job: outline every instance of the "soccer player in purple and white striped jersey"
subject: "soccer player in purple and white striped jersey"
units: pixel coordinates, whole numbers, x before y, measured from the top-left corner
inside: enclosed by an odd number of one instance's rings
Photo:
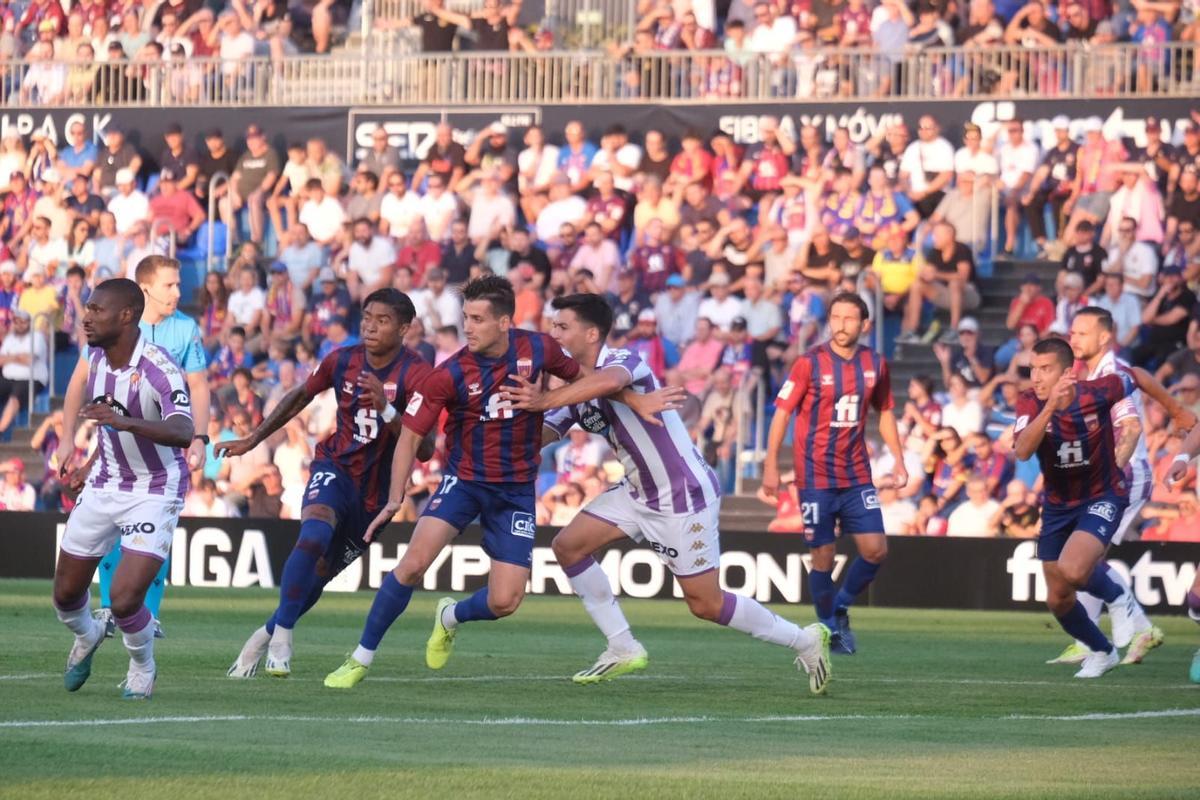
[[[648,366],[629,350],[609,350],[604,345],[613,322],[613,310],[599,294],[575,294],[553,300],[556,313],[550,335],[580,363],[582,370],[611,381],[610,390],[591,402],[573,383],[546,393],[518,376],[509,376],[517,385],[506,394],[516,408],[538,412],[553,409],[544,419],[543,444],[556,440],[574,425],[605,437],[625,467],[625,480],[590,502],[553,541],[554,552],[584,606],[608,640],[608,646],[593,666],[576,674],[573,679],[578,684],[594,683],[646,668],[649,656],[633,635],[606,577],[592,554],[622,537],[648,542],[677,579],[690,610],[697,617],[722,624],[794,651],[796,664],[808,672],[811,692],[823,694],[828,684],[830,631],[820,623],[803,628],[774,614],[753,599],[722,591],[719,581],[719,485],[715,474],[695,447],[677,411],[670,406],[651,423],[610,396],[627,388],[638,394],[652,394],[661,388]]]
[[[76,636],[63,681],[68,691],[77,691],[90,675],[93,656],[104,639],[105,625],[91,615],[88,590],[100,560],[119,539],[124,554],[115,574],[111,591],[112,610],[130,656],[123,697],[142,700],[151,696],[157,674],[153,656],[154,622],[144,598],[169,550],[188,485],[188,469],[185,454],[194,432],[190,398],[182,371],[161,348],[143,338],[138,326],[144,307],[143,292],[133,280],[115,279],[100,283],[86,304],[83,325],[91,352],[87,387],[90,399],[79,416],[99,423],[99,458],[83,481],[83,491],[69,518],[61,543],[54,584],[54,602],[59,618]],[[71,475],[68,483],[79,484],[78,475]]]

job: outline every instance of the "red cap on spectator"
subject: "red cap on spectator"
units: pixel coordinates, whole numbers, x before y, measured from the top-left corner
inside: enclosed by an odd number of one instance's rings
[[[247,127],[245,134],[247,139],[264,136],[262,129],[256,124],[252,124]]]

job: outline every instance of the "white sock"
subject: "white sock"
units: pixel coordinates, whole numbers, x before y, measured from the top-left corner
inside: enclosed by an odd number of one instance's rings
[[[637,641],[632,635],[629,625],[618,602],[612,592],[607,576],[594,560],[589,557],[587,566],[582,571],[568,577],[572,589],[581,599],[586,610],[602,633],[606,636],[611,647],[620,652],[627,652],[638,648]]]
[[[293,640],[293,630],[281,626],[276,624],[274,633],[272,634],[269,646],[269,651],[273,656],[282,655],[286,652],[290,654]]]
[[[774,614],[754,599],[725,593],[727,597],[733,596],[735,604],[728,626],[748,634],[757,639],[796,650],[804,650],[810,648],[816,640],[814,636],[797,625]]]
[[[441,621],[443,625],[447,630],[451,630],[457,627],[458,623],[455,614],[455,607],[457,603],[445,607],[441,614]]]
[[[1098,624],[1105,604],[1102,599],[1083,591],[1077,591],[1076,595],[1077,601],[1083,606],[1092,622]]]
[[[370,666],[372,663],[376,651],[366,649],[361,645],[357,645],[352,655],[353,659],[364,666]]]
[[[153,648],[154,640],[154,620],[150,616],[147,623],[141,628],[135,631],[122,630],[125,647],[131,656],[131,669],[144,672],[154,670]]]
[[[1133,611],[1129,614],[1134,632],[1140,632],[1151,628],[1152,624],[1144,609],[1134,596],[1131,604]],[[1110,568],[1108,573],[1110,578],[1122,588],[1123,596],[1116,602],[1124,602],[1124,595],[1132,595],[1132,589],[1120,573],[1114,569]]]
[[[74,610],[66,611],[56,606],[56,612],[59,620],[79,638],[91,640],[95,639],[100,623],[93,617],[90,606],[90,593],[85,593],[83,604]]]

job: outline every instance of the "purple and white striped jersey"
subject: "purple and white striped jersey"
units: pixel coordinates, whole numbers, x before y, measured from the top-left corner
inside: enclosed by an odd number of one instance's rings
[[[156,421],[181,414],[191,419],[191,405],[185,378],[180,368],[162,348],[139,336],[128,367],[116,371],[110,366],[102,349],[94,348],[90,351],[87,396],[91,402],[106,403],[125,416]],[[98,443],[100,455],[88,478],[91,488],[132,494],[184,498],[187,492],[189,471],[183,449],[159,445],[145,438],[103,427],[100,431]]]
[[[544,424],[563,436],[575,423],[585,430],[605,437],[623,465],[626,485],[632,498],[652,510],[667,514],[690,514],[720,504],[719,480],[695,446],[680,416],[674,410],[661,414],[664,425],[660,427],[646,423],[628,406],[602,398],[589,403],[556,409],[545,415]],[[647,364],[631,351],[602,348],[598,359],[597,369],[615,366],[628,370],[632,378],[631,389],[647,395],[661,388]]]

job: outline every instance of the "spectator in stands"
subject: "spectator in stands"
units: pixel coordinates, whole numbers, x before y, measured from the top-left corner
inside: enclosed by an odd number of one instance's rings
[[[990,497],[985,480],[981,477],[972,477],[966,484],[967,500],[955,508],[948,518],[947,536],[998,537],[1002,509],[999,503]]]
[[[729,276],[723,273],[713,273],[708,282],[710,296],[701,302],[698,311],[699,316],[708,320],[716,330],[716,337],[723,340],[730,329],[733,320],[741,315],[743,309],[742,301],[731,293]]]
[[[635,325],[629,335],[626,347],[637,354],[657,378],[663,379],[666,368],[666,357],[663,342],[657,331],[657,318],[653,308],[643,308],[637,315]]]
[[[400,279],[400,270],[408,269],[412,285],[423,285],[427,271],[440,263],[441,249],[426,233],[425,222],[416,219],[410,226],[408,236],[403,242],[397,254],[396,264],[397,268],[396,279]]]
[[[1062,211],[1070,217],[1068,223],[1060,238],[1063,242],[1073,242],[1075,226],[1085,219],[1094,224],[1100,224],[1107,218],[1112,196],[1117,187],[1117,169],[1129,157],[1119,140],[1105,140],[1103,133],[1103,121],[1098,117],[1091,117],[1084,123],[1085,141],[1077,152],[1076,178]]]
[[[1085,294],[1083,278],[1077,274],[1068,274],[1063,278],[1056,305],[1055,319],[1048,332],[1066,337],[1070,331],[1071,323],[1078,312],[1091,304],[1090,298]]]
[[[195,190],[198,199],[207,202],[209,195],[209,185],[214,176],[223,173],[227,180],[237,168],[238,158],[227,146],[222,131],[217,127],[206,132],[204,137],[205,147],[199,156],[198,164],[199,168]],[[210,193],[216,198],[226,197],[230,186],[226,180]]]
[[[1027,193],[1033,174],[1038,169],[1038,147],[1025,138],[1024,122],[1012,119],[1004,126],[1006,136],[995,143],[999,168],[999,182],[1000,201],[1005,210],[1005,237],[1003,249],[1007,255],[1015,252],[1022,208],[1021,200]],[[1040,9],[1040,5],[1035,3],[1028,7]]]
[[[1006,320],[1006,327],[1015,333],[1025,324],[1032,325],[1035,339],[1041,336],[1048,330],[1054,319],[1055,311],[1054,303],[1047,297],[1042,294],[1041,280],[1036,273],[1029,273],[1024,277],[1019,294],[1011,301]],[[1007,368],[1019,345],[1016,337],[997,350],[995,361],[997,367],[1002,370]]]
[[[598,223],[593,222],[586,225],[584,229],[584,240],[577,250],[569,266],[570,272],[575,273],[581,270],[587,270],[592,274],[594,283],[601,292],[610,291],[615,287],[614,275],[621,270],[622,261],[618,247],[612,240],[605,236],[603,230]],[[636,273],[632,273],[636,282]]]
[[[659,330],[663,338],[680,350],[691,340],[696,330],[700,297],[699,292],[689,289],[682,275],[673,273],[665,282],[665,290],[658,294],[654,307]]]
[[[63,64],[54,61],[53,45],[47,42],[38,42],[27,52],[26,59],[29,65],[21,80],[20,97],[21,104],[30,105],[51,106],[60,104],[66,94],[68,72]]]
[[[71,192],[65,199],[66,208],[74,216],[86,222],[92,230],[99,226],[101,213],[106,209],[106,204],[100,197],[90,192],[90,183],[87,177],[77,174],[70,184]]]
[[[0,508],[10,511],[34,511],[37,501],[37,492],[25,479],[25,465],[22,459],[14,457],[0,464],[0,471],[3,475],[3,482],[0,486]]]
[[[351,219],[367,218],[372,224],[379,224],[382,199],[382,195],[378,189],[378,178],[374,173],[361,169],[351,178],[350,191],[343,200],[347,217]]]
[[[502,231],[510,231],[516,223],[516,209],[510,198],[501,191],[501,175],[497,170],[493,170],[482,174],[479,186],[462,194],[463,201],[470,209],[468,221],[468,236],[476,246],[496,240]],[[462,182],[468,186],[473,178],[469,177]]]
[[[169,230],[174,233],[179,247],[185,247],[207,219],[205,212],[200,206],[194,195],[180,188],[177,175],[170,169],[164,169],[160,174],[157,194],[150,200],[147,221],[165,221]]]
[[[1197,297],[1183,282],[1182,271],[1177,267],[1168,267],[1161,272],[1158,290],[1144,308],[1142,314],[1143,329],[1139,344],[1132,351],[1133,364],[1156,366],[1173,352],[1184,346],[1190,321],[1197,308]]]
[[[371,134],[371,145],[358,164],[359,169],[368,171],[378,176],[380,185],[389,189],[393,186],[389,180],[396,175],[400,175],[403,179],[401,162],[398,149],[391,145],[389,135],[384,124],[378,124]]]
[[[346,267],[344,275],[351,298],[359,302],[376,290],[390,286],[394,278],[394,269],[397,256],[390,238],[376,233],[374,224],[367,217],[360,217],[354,220],[352,227],[352,241],[346,252]]]
[[[1118,351],[1125,358],[1128,354],[1128,348],[1132,347],[1138,336],[1142,319],[1141,304],[1137,297],[1125,291],[1123,274],[1119,272],[1106,272],[1101,275],[1101,283],[1103,287],[1103,293],[1094,299],[1093,304],[1109,311],[1114,321],[1114,335]]]
[[[135,150],[125,139],[123,130],[114,124],[109,124],[104,132],[105,147],[99,151],[96,167],[92,174],[94,192],[104,198],[110,198],[117,190],[117,174],[122,170],[127,170],[129,174],[135,177],[140,172],[143,162]]]
[[[25,243],[25,247],[19,255],[18,263],[29,268],[38,270],[49,279],[56,277],[60,268],[65,276],[68,252],[65,239],[51,237],[51,224],[49,219],[43,216],[34,217],[31,233]]]
[[[884,165],[877,162],[870,167],[868,173],[868,191],[863,194],[855,215],[855,227],[865,236],[868,244],[877,250],[885,246],[887,237],[887,227],[896,223],[907,233],[911,233],[918,225],[920,216],[907,196],[894,190],[887,177]]]
[[[313,286],[325,261],[324,255],[319,245],[312,241],[305,226],[297,224],[288,228],[282,240],[283,246],[279,253],[278,260],[283,262],[287,267],[292,284],[298,287],[307,294]]]
[[[1101,237],[1101,245],[1109,244],[1114,229],[1125,219],[1134,219],[1136,223],[1136,238],[1140,241],[1161,245],[1164,237],[1163,226],[1164,214],[1162,200],[1154,183],[1148,178],[1140,165],[1128,164],[1120,171],[1121,185],[1112,196],[1109,213]]]
[[[69,126],[67,132],[68,141],[66,146],[58,150],[58,157],[55,166],[66,185],[71,185],[77,175],[89,179],[98,159],[98,150],[95,144],[87,137],[84,123],[80,120],[74,120]]]
[[[722,366],[713,371],[711,377],[711,387],[705,395],[699,422],[694,430],[694,434],[706,461],[717,469],[722,491],[731,492],[733,488],[735,464],[734,459],[734,447],[736,440],[736,429],[734,411],[736,399],[732,371],[727,367]]]
[[[214,480],[205,477],[200,479],[189,492],[185,500],[182,516],[187,517],[226,518],[232,515],[230,507],[217,495],[217,486]]]
[[[1000,170],[995,156],[983,147],[982,129],[975,123],[969,122],[964,125],[963,146],[954,153],[954,171],[958,177],[963,173],[971,173],[981,188],[986,188],[995,177],[999,175]]]
[[[1091,223],[1084,221],[1075,227],[1075,240],[1062,258],[1060,270],[1056,279],[1056,293],[1061,294],[1063,281],[1067,274],[1076,273],[1082,278],[1086,294],[1095,295],[1103,288],[1105,267],[1107,256],[1106,252],[1095,240],[1095,228]]]
[[[465,148],[453,139],[453,128],[447,123],[442,122],[436,127],[435,140],[413,176],[413,185],[418,191],[426,178],[439,177],[442,188],[453,188],[465,173]],[[427,189],[433,189],[431,184]]]
[[[333,269],[326,267],[321,269],[317,281],[318,288],[314,291],[314,295],[309,304],[305,319],[303,337],[309,347],[315,348],[327,334],[329,323],[335,318],[348,316],[351,310],[352,302],[348,292],[339,282]]]
[[[467,236],[467,222],[457,219],[450,227],[450,239],[442,247],[439,263],[445,272],[449,283],[456,286],[463,284],[470,278],[472,268],[478,264],[474,247]],[[533,264],[537,264],[539,252],[544,258],[545,252],[531,246],[528,254],[523,260]],[[520,244],[522,233],[525,237],[525,241],[529,239],[528,233],[522,228],[518,228],[513,233],[511,241]],[[510,255],[510,265],[512,260]]]
[[[261,128],[256,124],[251,124],[246,131],[246,152],[242,154],[230,179],[231,188],[227,201],[222,204],[222,217],[231,232],[237,231],[233,216],[243,208],[247,208],[250,237],[253,242],[262,242],[265,229],[266,200],[282,170],[277,153],[269,144]]]
[[[253,518],[260,518],[279,519],[282,511],[282,505],[283,485],[280,470],[273,464],[266,464],[261,467],[258,480],[249,487],[249,495],[247,503],[247,516]]]
[[[943,336],[944,341],[951,344],[957,343],[957,330],[964,310],[973,310],[979,307],[981,298],[975,284],[975,270],[974,259],[969,247],[956,241],[956,231],[949,222],[940,222],[933,225],[932,248],[927,255],[910,289],[901,336],[907,331],[913,339],[920,321],[924,304],[928,302],[940,309],[948,309],[950,313],[950,328]]]
[[[291,282],[287,266],[281,261],[277,261],[272,264],[270,272],[271,276],[262,316],[262,326],[260,335],[247,345],[252,352],[262,352],[266,350],[269,343],[275,340],[282,340],[289,343],[300,337],[306,303],[303,290]]]
[[[230,380],[236,369],[250,367],[253,362],[252,356],[246,349],[246,329],[239,325],[231,325],[224,336],[224,344],[219,348],[210,361],[208,369],[214,387],[222,386]],[[227,327],[230,319],[227,315]]]
[[[433,267],[425,275],[425,288],[413,291],[410,295],[416,310],[416,315],[423,323],[426,330],[433,331],[449,326],[461,331],[462,321],[462,309],[461,298],[454,292],[447,288],[447,276],[441,268]]]
[[[1056,231],[1065,224],[1064,209],[1076,180],[1078,147],[1070,137],[1068,116],[1060,115],[1051,120],[1055,138],[1054,146],[1047,150],[1029,182],[1020,202],[1024,209],[1025,218],[1038,249],[1039,258],[1047,256],[1048,237],[1045,219],[1046,208],[1050,208]]]
[[[352,334],[348,319],[344,317],[333,317],[328,324],[325,338],[318,348],[316,354],[318,358],[322,359],[335,349],[351,346],[358,343],[358,337]]]
[[[0,434],[10,429],[19,410],[28,410],[31,380],[33,384],[33,394],[37,395],[45,390],[48,379],[47,341],[43,334],[45,323],[43,319],[36,332],[33,327],[31,314],[24,307],[19,307],[12,313],[12,327],[0,343]]]
[[[250,337],[261,328],[266,305],[266,294],[258,284],[258,274],[253,268],[243,267],[236,275],[237,289],[231,293],[227,304],[228,314],[226,323],[228,330],[240,326]]]
[[[312,177],[306,185],[306,199],[300,208],[298,219],[299,223],[307,228],[309,237],[318,245],[328,250],[340,245],[346,219],[345,211],[336,198],[327,194],[320,178]]]
[[[1180,171],[1177,190],[1171,200],[1167,213],[1163,242],[1165,258],[1169,260],[1174,258],[1179,266],[1184,267],[1195,262],[1200,248],[1200,240],[1195,239],[1195,232],[1200,222],[1200,174],[1195,169],[1185,169]]]
[[[208,272],[200,290],[199,301],[200,314],[197,320],[201,331],[203,346],[207,353],[212,354],[220,343],[220,338],[225,329],[225,320],[227,312],[228,291],[220,273]]]
[[[427,181],[427,190],[420,202],[421,212],[425,230],[432,241],[438,243],[444,242],[448,235],[451,222],[459,216],[459,200],[448,188],[445,178],[438,172],[430,175]],[[410,223],[410,233],[413,226]]]
[[[404,175],[397,169],[388,174],[386,181],[387,193],[382,197],[379,210],[380,218],[379,230],[381,234],[401,241],[407,236],[408,230],[413,221],[421,216],[421,208],[420,197],[414,192],[410,192]]]
[[[892,313],[902,313],[913,285],[925,263],[917,250],[910,246],[907,232],[898,223],[887,227],[884,237],[885,246],[877,252],[870,272],[878,282],[883,292],[885,309]],[[896,341],[914,341],[918,338],[913,331],[908,331]]]
[[[608,294],[607,298],[613,309],[614,315],[613,330],[622,330],[627,332],[633,329],[637,323],[641,310],[652,308],[652,303],[647,295],[639,289],[636,274],[631,270],[623,270],[618,275],[615,282],[616,286],[615,291]]]
[[[1105,270],[1123,272],[1126,290],[1146,302],[1153,297],[1157,289],[1156,278],[1158,271],[1158,255],[1152,245],[1137,240],[1137,221],[1132,218],[1126,218],[1118,223],[1116,230],[1117,234],[1108,251]]]
[[[918,122],[918,140],[908,145],[900,162],[900,185],[922,219],[928,218],[938,206],[954,175],[954,151],[949,142],[940,135],[940,126],[932,115],[923,115]]]
[[[33,265],[26,269],[23,278],[24,285],[15,308],[26,312],[30,317],[35,330],[44,334],[51,330],[54,326],[52,322],[60,310],[56,289],[50,282],[43,266]],[[27,344],[24,352],[30,352]]]
[[[942,426],[954,429],[964,441],[972,434],[979,433],[983,428],[984,416],[982,407],[979,402],[971,397],[968,384],[962,376],[956,373],[952,373],[947,384],[949,401],[942,406]]]
[[[534,244],[528,230],[522,226],[518,226],[510,232],[509,239],[510,250],[508,264],[510,270],[523,263],[529,264],[541,277],[543,287],[547,285],[550,279],[552,268],[549,258],[544,249]],[[458,284],[463,281],[451,281]]]

